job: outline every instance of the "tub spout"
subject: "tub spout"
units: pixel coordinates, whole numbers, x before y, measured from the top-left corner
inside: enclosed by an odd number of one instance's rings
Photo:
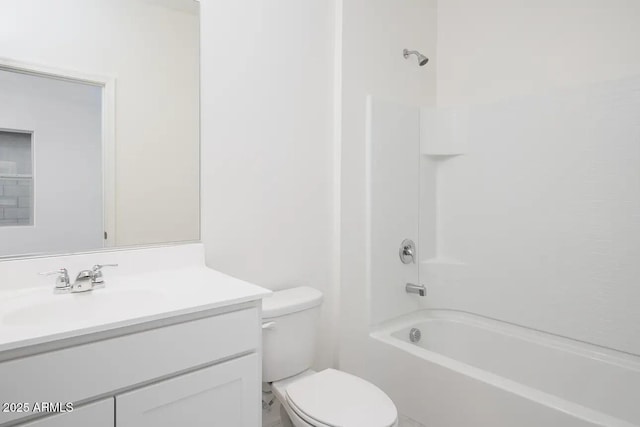
[[[405,289],[407,293],[413,293],[417,294],[422,297],[426,296],[426,289],[424,285],[418,285],[410,283],[407,283]]]

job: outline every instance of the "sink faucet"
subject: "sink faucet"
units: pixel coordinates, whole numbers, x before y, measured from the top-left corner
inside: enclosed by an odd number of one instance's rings
[[[52,275],[57,274],[56,283],[54,290],[54,294],[67,293],[77,293],[91,291],[100,288],[104,288],[105,286],[103,275],[101,270],[105,267],[117,267],[119,264],[97,264],[90,270],[83,270],[78,273],[73,284],[70,283],[68,272],[66,268],[62,268],[54,271],[39,273],[42,275]]]
[[[58,270],[48,272],[43,272],[38,274],[42,275],[46,275],[45,276],[57,274],[58,276],[55,283],[54,293],[67,293],[71,291],[71,286],[70,284],[68,272],[66,268],[61,268]]]
[[[424,285],[418,285],[410,283],[407,283],[405,287],[406,292],[409,293],[413,293],[417,294],[423,298],[426,294],[426,289]]]
[[[104,287],[104,281],[103,274],[101,270],[105,267],[118,267],[118,264],[97,264],[92,267],[92,274],[91,278],[94,285],[94,287]]]

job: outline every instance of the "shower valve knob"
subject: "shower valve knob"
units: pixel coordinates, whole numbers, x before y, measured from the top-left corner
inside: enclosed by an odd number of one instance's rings
[[[399,252],[400,259],[403,264],[415,263],[415,244],[411,239],[406,239],[402,241]]]

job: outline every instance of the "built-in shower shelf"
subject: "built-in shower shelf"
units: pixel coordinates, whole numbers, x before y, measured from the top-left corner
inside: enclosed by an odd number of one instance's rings
[[[22,180],[25,179],[31,179],[34,177],[30,174],[0,174],[0,179]]]

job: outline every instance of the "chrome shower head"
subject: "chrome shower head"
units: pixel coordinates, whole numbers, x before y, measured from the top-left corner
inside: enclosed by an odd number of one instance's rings
[[[403,55],[406,60],[410,55],[416,55],[419,65],[422,66],[426,65],[429,60],[428,58],[417,51],[409,51],[408,49],[404,49],[403,51]]]

